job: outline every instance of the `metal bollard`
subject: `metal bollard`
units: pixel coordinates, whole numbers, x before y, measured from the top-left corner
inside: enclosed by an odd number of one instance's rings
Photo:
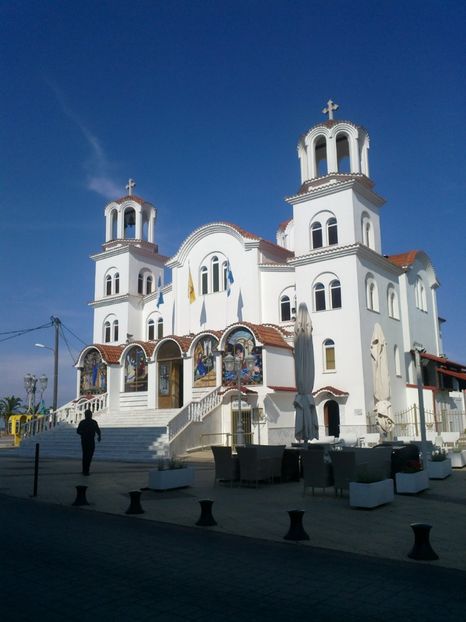
[[[196,523],[196,525],[201,526],[213,526],[218,525],[214,518],[212,514],[212,510],[213,500],[207,499],[199,500],[201,508],[201,513],[200,517]]]
[[[418,523],[414,523],[410,525],[414,532],[415,540],[412,550],[408,553],[408,557],[415,560],[430,561],[439,559],[439,557],[432,548],[429,540],[430,530],[432,526],[428,524]]]
[[[302,522],[303,520],[304,510],[290,510],[288,512],[290,519],[290,527],[288,532],[283,538],[287,540],[298,541],[309,540],[309,536],[304,529]]]
[[[77,495],[76,493],[76,498],[72,505],[75,506],[80,506],[89,505],[89,504],[86,498],[86,494],[87,486],[81,485],[77,485],[76,487]]]
[[[40,444],[36,442],[35,448],[35,452],[34,473],[33,494],[32,496],[35,497],[37,496],[38,486],[38,478],[39,462],[39,458]]]
[[[130,504],[128,508],[125,513],[128,514],[140,514],[145,513],[141,505],[141,491],[129,491],[130,499]]]

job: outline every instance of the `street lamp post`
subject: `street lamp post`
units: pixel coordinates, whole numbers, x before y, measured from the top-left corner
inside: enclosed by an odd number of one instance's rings
[[[37,389],[37,384],[39,381],[39,388],[41,396],[41,401],[43,393],[47,387],[48,381],[47,375],[43,374],[38,378],[33,374],[27,373],[24,377],[24,385],[26,392],[28,396],[28,412],[31,414],[35,414],[36,400],[35,396]]]
[[[425,411],[423,393],[422,364],[420,355],[425,352],[425,348],[420,344],[415,342],[411,351],[414,356],[416,371],[417,388],[418,392],[419,413],[421,437],[421,445],[422,461],[424,468],[427,468],[427,456],[428,450],[426,432]]]
[[[238,422],[236,434],[237,439],[236,444],[242,446],[245,444],[244,433],[242,418],[241,395],[241,375],[244,365],[249,373],[253,371],[255,362],[254,358],[251,354],[247,354],[244,359],[236,355],[235,356],[230,353],[224,357],[225,369],[229,372],[236,372],[238,396]]]

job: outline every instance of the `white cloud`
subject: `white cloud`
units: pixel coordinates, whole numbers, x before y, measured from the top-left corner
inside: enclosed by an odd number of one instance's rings
[[[86,187],[107,199],[118,197],[121,193],[120,187],[112,177],[110,170],[111,166],[99,139],[89,129],[81,120],[75,112],[69,107],[61,90],[54,82],[47,80],[48,85],[52,89],[63,112],[74,124],[80,131],[90,149],[90,153],[89,157],[83,164],[86,174]]]

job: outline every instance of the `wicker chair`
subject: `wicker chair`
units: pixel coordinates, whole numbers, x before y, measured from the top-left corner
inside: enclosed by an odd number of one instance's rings
[[[239,481],[239,462],[237,456],[233,456],[231,447],[217,446],[212,446],[211,448],[213,453],[215,464],[215,475],[214,484],[218,481],[228,481],[232,486],[234,481]]]
[[[301,457],[303,472],[304,485],[303,488],[303,495],[304,495],[307,487],[312,487],[312,493],[314,496],[314,488],[321,488],[325,491],[326,487],[333,485],[333,478],[331,465],[326,462],[324,451],[303,451]]]
[[[356,475],[356,457],[354,452],[346,451],[331,451],[330,455],[333,468],[333,472],[335,495],[337,495],[339,490],[342,497],[342,492],[349,489],[349,484],[351,481],[355,481]]]

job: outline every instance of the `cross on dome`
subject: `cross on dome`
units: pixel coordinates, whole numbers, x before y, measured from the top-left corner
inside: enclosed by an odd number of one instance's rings
[[[134,180],[130,178],[127,185],[126,184],[126,188],[128,191],[128,196],[131,196],[132,194],[132,190],[136,185],[135,181]]]
[[[325,107],[322,111],[323,114],[328,114],[329,116],[329,120],[333,120],[333,111],[337,110],[339,107],[339,105],[335,103],[330,99],[327,103],[327,107]]]

